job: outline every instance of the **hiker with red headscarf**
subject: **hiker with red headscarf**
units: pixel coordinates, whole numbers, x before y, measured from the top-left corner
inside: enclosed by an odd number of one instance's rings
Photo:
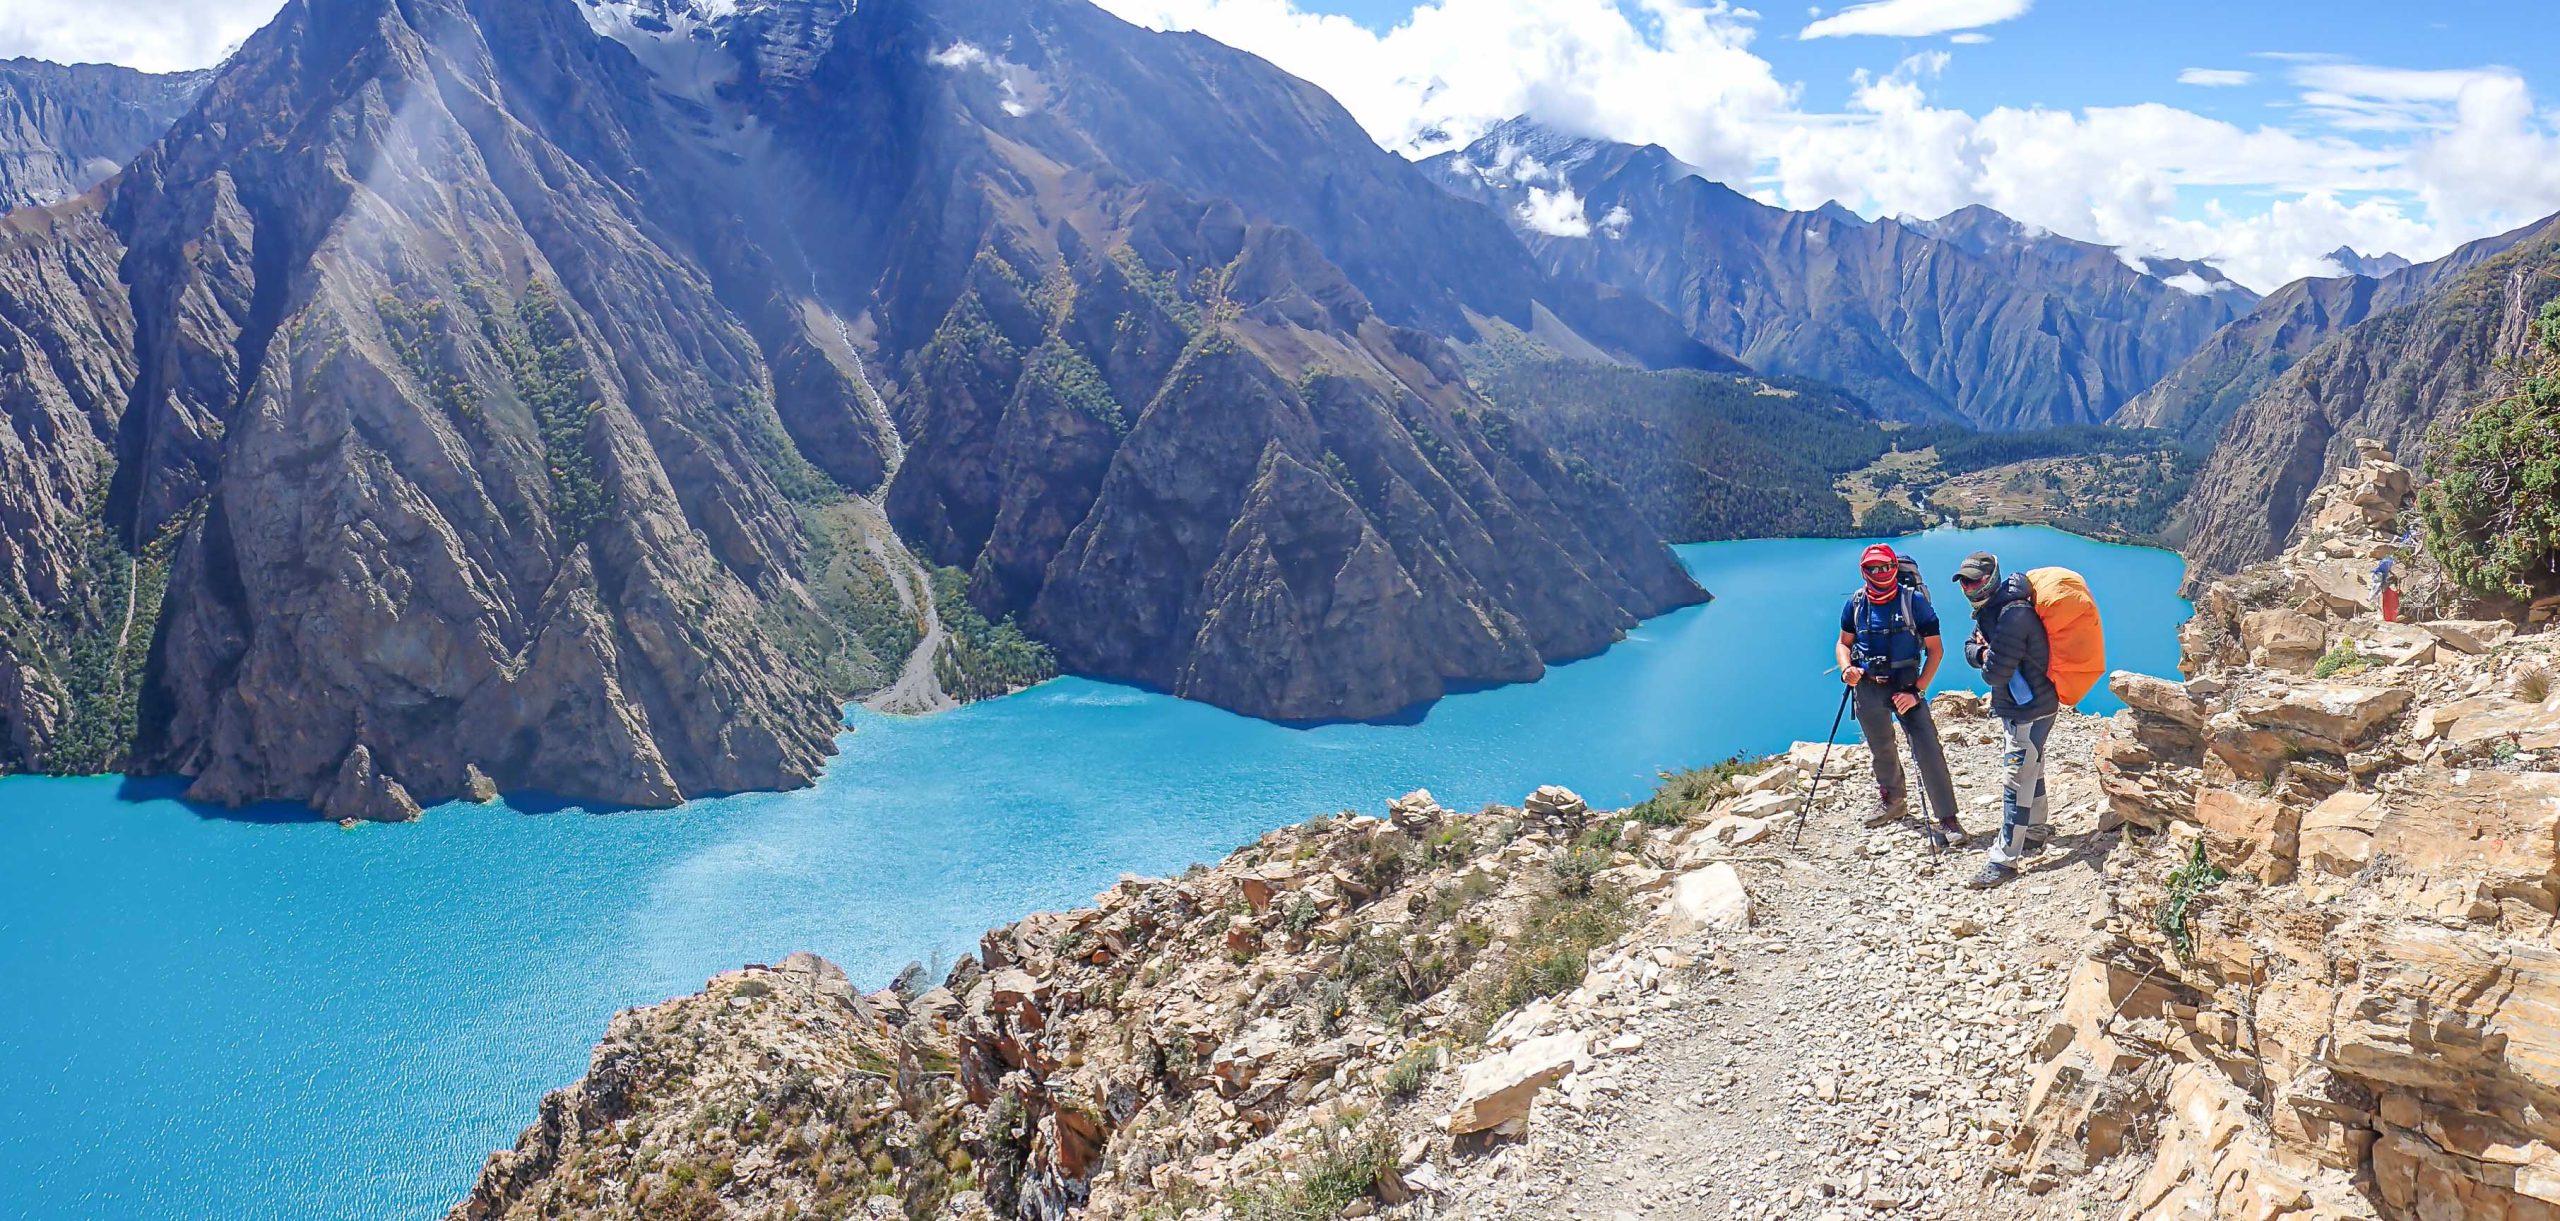
[[[1854,689],[1855,716],[1870,750],[1880,805],[1866,825],[1880,826],[1906,816],[1908,790],[1896,743],[1897,723],[1919,770],[1929,813],[1921,829],[1938,847],[1961,845],[1967,837],[1957,817],[1954,789],[1925,694],[1944,656],[1939,619],[1913,564],[1884,544],[1869,546],[1860,558],[1861,585],[1844,606],[1836,651],[1843,680]]]

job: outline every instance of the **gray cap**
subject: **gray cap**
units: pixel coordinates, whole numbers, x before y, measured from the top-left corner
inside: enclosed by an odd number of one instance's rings
[[[1957,568],[1955,575],[1960,582],[1973,582],[1996,581],[2000,571],[1998,559],[1989,552],[1977,551],[1968,556]]]

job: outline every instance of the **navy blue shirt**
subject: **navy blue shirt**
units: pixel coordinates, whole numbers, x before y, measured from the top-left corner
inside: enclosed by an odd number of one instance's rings
[[[1941,636],[1940,619],[1925,594],[1906,585],[1890,600],[1881,604],[1871,602],[1862,590],[1848,598],[1841,616],[1841,630],[1855,638],[1854,652],[1857,657],[1881,656],[1891,663],[1889,669],[1904,671],[1905,685],[1915,685],[1925,656],[1922,641]]]

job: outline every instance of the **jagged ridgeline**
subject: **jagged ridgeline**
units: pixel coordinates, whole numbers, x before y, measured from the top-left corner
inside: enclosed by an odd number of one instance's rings
[[[1654,307],[1549,281],[1497,219],[1438,190],[1312,87],[1205,39],[1140,31],[1078,0],[599,4],[568,0],[295,0],[208,81],[193,109],[99,190],[0,221],[0,767],[183,774],[203,801],[305,800],[334,816],[405,817],[426,801],[511,787],[636,806],[807,782],[831,750],[839,700],[873,693],[901,708],[997,693],[1069,666],[1272,717],[1368,717],[1601,648],[1639,618],[1703,596],[1623,496],[1471,391],[1445,338],[1508,334],[1644,362],[1715,360]]]

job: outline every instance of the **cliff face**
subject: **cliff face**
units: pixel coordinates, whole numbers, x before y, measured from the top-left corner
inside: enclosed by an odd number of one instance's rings
[[[2560,264],[2560,218],[2531,230],[2494,240],[2494,248],[2456,253],[2445,266],[2413,267],[2383,281],[2312,282],[2346,286],[2350,310],[2333,316],[2313,306],[2320,293],[2289,294],[2306,316],[2298,327],[2269,315],[2236,325],[2224,338],[2247,347],[2230,388],[2234,393],[2285,360],[2288,348],[2304,351],[2232,413],[2182,510],[2188,529],[2187,556],[2199,576],[2223,573],[2276,554],[2295,533],[2307,498],[2329,468],[2346,460],[2352,437],[2374,437],[2420,463],[2428,428],[2504,391],[2513,375],[2507,366],[2529,349],[2526,323],[2543,302],[2560,294],[2550,270]],[[2157,407],[2173,425],[2180,409],[2164,398]],[[2190,426],[2203,428],[2217,407],[2199,409]],[[2323,339],[2322,328],[2357,317],[2361,318]]]
[[[12,218],[0,258],[0,338],[26,357],[2,369],[1,554],[14,671],[0,676],[0,717],[15,765],[180,772],[204,801],[311,800],[333,816],[390,817],[491,783],[634,805],[806,781],[830,748],[834,698],[887,683],[909,646],[958,648],[918,619],[927,581],[877,507],[934,560],[970,570],[979,607],[1024,616],[1071,664],[1272,716],[1368,716],[1438,695],[1446,680],[1532,677],[1544,659],[1595,650],[1636,618],[1702,596],[1606,482],[1582,478],[1467,392],[1443,343],[1404,324],[1548,326],[1570,311],[1508,236],[1373,147],[1313,89],[1212,43],[1138,31],[1083,5],[725,5],[317,0],[292,4],[212,81],[201,104],[98,198]]]
[[[1864,221],[1837,207],[1802,213],[1772,208],[1699,176],[1661,150],[1574,139],[1517,120],[1425,165],[1450,191],[1503,210],[1551,271],[1618,287],[1662,304],[1700,338],[1761,370],[1834,382],[1895,416],[2009,429],[2104,421],[2252,303],[2254,295],[2200,267],[2164,267],[2158,275],[2132,269],[2111,249],[2034,232],[1988,209],[1969,208],[1934,221]],[[1543,217],[1561,201],[1580,208],[1571,217]]]
[[[103,64],[62,65],[24,58],[0,61],[0,212],[56,202],[80,193],[109,176],[161,134],[186,111],[213,74],[208,70],[157,75]]]
[[[2125,1173],[2127,1218],[2547,1217],[2560,1202],[2550,1105],[2560,1084],[2559,978],[2551,915],[2560,902],[2560,699],[2549,694],[2554,638],[2504,621],[2469,620],[2423,556],[2402,558],[2408,623],[2382,624],[2367,605],[2364,575],[2379,555],[2396,554],[2394,517],[2410,497],[2410,473],[2368,440],[2357,463],[2315,498],[2305,536],[2281,557],[2211,586],[2185,636],[2185,684],[2118,676],[2127,704],[2098,746],[2098,772],[2116,818],[2140,830],[2106,864],[2120,917],[2084,958],[2048,1037],[2017,1145],[2026,1170],[2047,1186],[2108,1162]]]

